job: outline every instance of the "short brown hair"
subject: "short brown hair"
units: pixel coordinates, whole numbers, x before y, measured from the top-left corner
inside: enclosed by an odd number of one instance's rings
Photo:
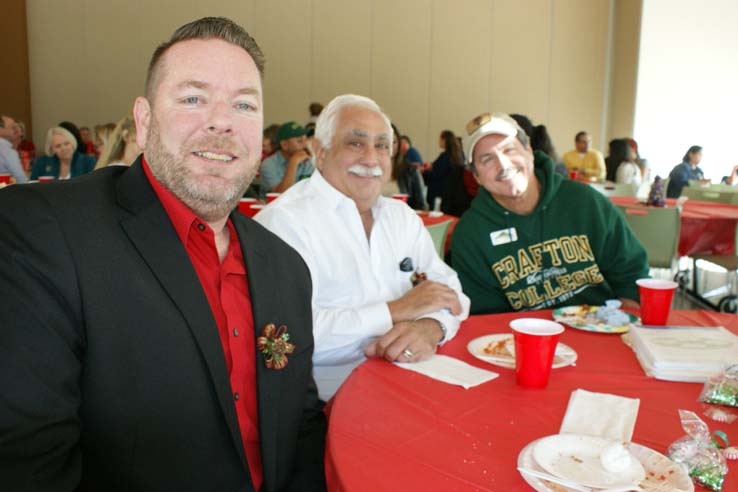
[[[245,29],[228,18],[220,17],[204,17],[179,27],[172,35],[169,40],[159,45],[154,52],[148,67],[146,83],[146,97],[151,101],[157,81],[162,57],[168,49],[179,42],[196,39],[219,39],[242,48],[251,56],[259,72],[261,78],[263,78],[265,60],[262,52],[255,40],[251,37]]]

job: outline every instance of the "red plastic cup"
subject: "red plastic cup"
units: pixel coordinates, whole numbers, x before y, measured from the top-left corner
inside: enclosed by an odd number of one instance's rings
[[[0,173],[0,183],[9,184],[10,184],[12,175],[8,173]]]
[[[641,312],[641,320],[644,325],[666,325],[671,307],[674,292],[679,285],[675,282],[666,280],[646,278],[635,281],[639,288]]]
[[[529,388],[545,388],[548,384],[554,356],[560,334],[564,331],[564,327],[560,324],[552,321],[535,318],[522,318],[511,321],[510,326],[513,331],[515,348],[516,374],[517,384]]]
[[[242,198],[239,203],[238,208],[241,213],[251,216],[249,212],[252,204],[256,204],[258,199],[254,198]]]
[[[396,193],[392,195],[392,198],[402,201],[405,203],[409,202],[408,201],[409,196],[408,194],[400,193]]]
[[[47,182],[55,180],[55,177],[53,176],[38,176],[38,179],[37,177],[38,182]]]
[[[572,180],[576,180],[578,176],[578,171],[576,170],[570,170],[569,173],[569,178]]]
[[[281,194],[282,193],[280,193],[271,192],[266,194],[267,203],[270,203],[278,198]]]

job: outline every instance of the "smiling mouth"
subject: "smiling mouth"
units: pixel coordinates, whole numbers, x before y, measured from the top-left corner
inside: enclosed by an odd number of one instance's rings
[[[512,179],[518,172],[518,169],[514,168],[508,168],[496,175],[496,181],[504,181]]]
[[[229,162],[235,159],[235,157],[231,155],[227,154],[209,151],[196,151],[192,153],[199,157],[205,158],[205,159],[217,161],[222,162]]]

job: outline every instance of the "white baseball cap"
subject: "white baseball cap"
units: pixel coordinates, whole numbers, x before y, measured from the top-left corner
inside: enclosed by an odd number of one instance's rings
[[[466,133],[463,138],[464,147],[467,164],[471,165],[473,158],[473,154],[474,148],[478,141],[484,137],[491,134],[497,134],[507,136],[516,136],[518,131],[523,132],[515,120],[505,113],[488,113],[490,112],[479,115],[468,122],[466,126]]]

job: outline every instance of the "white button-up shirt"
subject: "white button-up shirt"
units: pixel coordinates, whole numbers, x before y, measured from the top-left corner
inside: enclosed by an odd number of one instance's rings
[[[364,349],[371,341],[389,331],[393,325],[387,303],[401,297],[412,288],[411,277],[414,271],[426,273],[428,279],[447,285],[458,293],[462,309],[460,316],[454,316],[446,309],[425,314],[421,317],[436,319],[446,327],[446,341],[455,335],[461,321],[468,316],[470,301],[463,293],[456,273],[438,257],[429,234],[417,214],[401,201],[380,197],[372,209],[374,222],[368,242],[356,203],[333,187],[316,171],[310,179],[299,182],[260,212],[255,219],[298,251],[310,269],[313,285],[312,301],[315,345],[313,361],[315,378],[322,398],[328,399],[354,367],[364,360]],[[401,271],[400,264],[406,257],[412,261],[412,271]]]

